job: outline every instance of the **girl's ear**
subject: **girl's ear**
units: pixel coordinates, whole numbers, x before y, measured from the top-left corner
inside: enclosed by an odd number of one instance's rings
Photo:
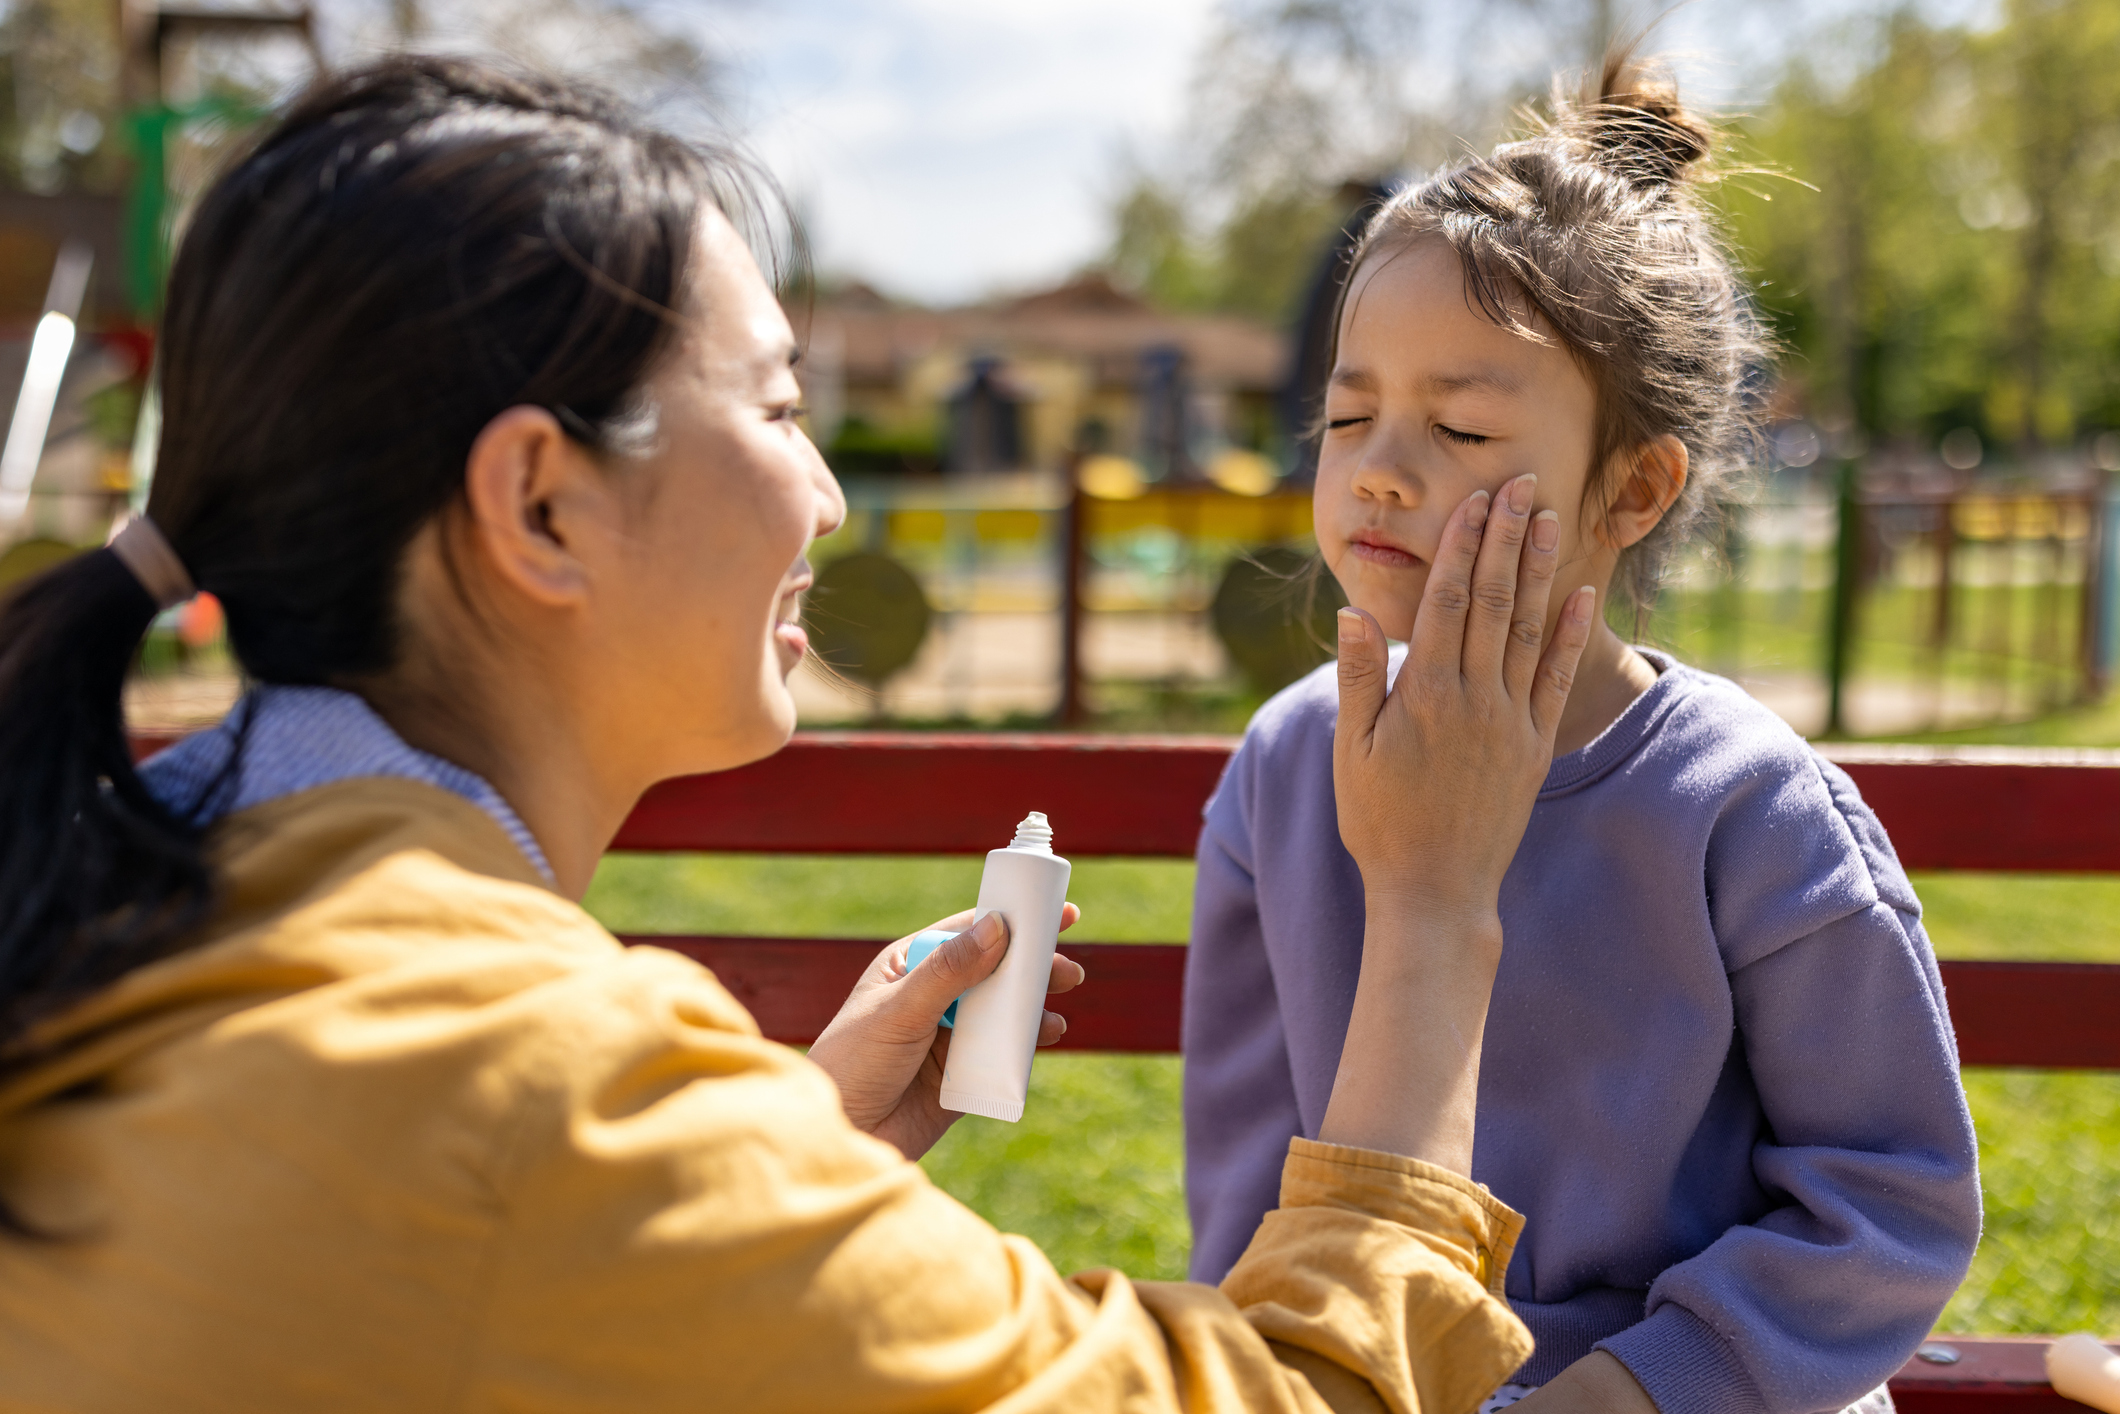
[[[1624,549],[1638,542],[1652,531],[1682,492],[1688,475],[1689,459],[1685,445],[1674,435],[1664,434],[1633,450],[1632,465],[1617,486],[1603,518],[1603,537],[1613,549]]]

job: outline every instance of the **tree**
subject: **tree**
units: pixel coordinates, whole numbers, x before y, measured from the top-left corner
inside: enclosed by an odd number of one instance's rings
[[[2028,457],[2069,440],[2080,426],[2120,421],[2113,360],[2120,303],[2120,242],[2108,236],[2120,187],[2120,95],[2100,79],[2120,60],[2120,8],[2110,0],[2010,0],[1997,27],[1984,32],[1930,25],[1910,11],[1840,31],[1816,47],[1859,56],[1849,75],[1834,83],[1799,56],[1744,131],[1753,155],[1797,180],[1734,183],[1722,203],[1758,274],[1762,301],[1792,353],[1788,365],[1820,419],[1872,439],[1933,442],[1952,427],[1971,426]]]
[[[1617,0],[1517,0],[1468,8],[1429,0],[1227,0],[1194,66],[1187,120],[1176,149],[1160,164],[1136,164],[1112,204],[1111,270],[1152,299],[1173,308],[1234,310],[1277,321],[1292,316],[1329,239],[1352,212],[1347,187],[1433,167],[1498,135],[1515,106],[1544,89],[1555,69],[1593,63],[1625,21]]]

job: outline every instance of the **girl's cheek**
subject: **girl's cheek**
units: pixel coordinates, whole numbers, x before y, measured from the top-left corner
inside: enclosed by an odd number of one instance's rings
[[[1351,584],[1344,578],[1341,583],[1351,605],[1364,610],[1374,616],[1388,639],[1402,641],[1410,637],[1419,604],[1421,588],[1425,583],[1425,574],[1412,586],[1401,582],[1388,586],[1363,581],[1357,574]]]

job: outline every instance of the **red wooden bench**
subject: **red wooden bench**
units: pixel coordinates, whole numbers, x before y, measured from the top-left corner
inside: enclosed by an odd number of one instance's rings
[[[1069,856],[1191,857],[1202,807],[1235,744],[1230,738],[803,733],[778,756],[739,771],[667,782],[647,795],[619,835],[615,850],[806,853],[981,854],[1006,839],[1025,809],[1043,809],[1054,821]],[[2120,753],[1908,748],[1831,748],[1887,826],[1909,869],[2120,872]],[[2120,965],[1949,960],[1941,965],[1964,1064],[2120,1070]],[[883,940],[654,936],[627,939],[681,950],[709,965],[777,1040],[807,1043],[830,1017]],[[1164,1052],[1178,1050],[1183,945],[1065,944],[1088,967],[1094,984],[1067,998],[1069,1049]],[[2055,1395],[2044,1379],[2044,1339],[1937,1336],[1891,1383],[1905,1414],[2020,1414],[2085,1407]]]

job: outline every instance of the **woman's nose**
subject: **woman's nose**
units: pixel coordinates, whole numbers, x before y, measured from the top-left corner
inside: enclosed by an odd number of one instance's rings
[[[816,460],[813,474],[819,493],[818,517],[814,537],[821,537],[833,533],[843,525],[847,516],[847,505],[843,490],[823,456],[812,449]]]

